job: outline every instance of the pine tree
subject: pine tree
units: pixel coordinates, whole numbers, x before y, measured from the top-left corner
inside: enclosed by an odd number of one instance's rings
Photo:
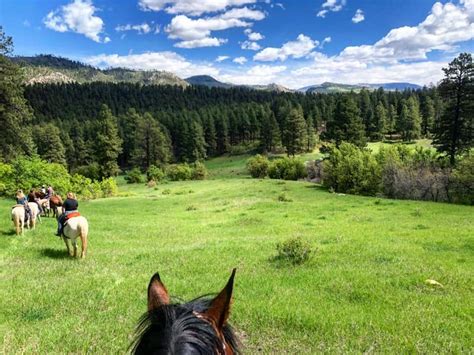
[[[34,153],[35,149],[29,124],[33,116],[32,111],[24,96],[24,90],[22,84],[22,75],[19,67],[10,61],[7,55],[12,53],[13,49],[13,45],[12,38],[6,35],[1,25],[0,27],[0,158],[6,161],[10,161],[22,154],[29,155]]]
[[[267,153],[273,151],[281,142],[280,134],[280,130],[274,114],[272,111],[266,112],[261,111],[260,115],[261,115],[260,121],[262,126],[260,130],[260,148],[262,152]]]
[[[421,128],[421,132],[424,137],[427,137],[432,130],[435,116],[435,110],[434,103],[431,97],[427,95],[423,95],[421,102],[421,111],[422,119]]]
[[[187,150],[186,159],[189,162],[193,162],[205,159],[206,157],[206,144],[202,127],[197,121],[192,121],[189,126],[188,139],[186,143],[186,152]]]
[[[313,119],[311,115],[309,115],[306,120],[307,133],[306,134],[306,151],[311,153],[314,149],[316,144],[316,136]]]
[[[282,142],[286,149],[288,156],[293,156],[298,153],[305,151],[307,144],[306,140],[307,132],[306,121],[305,123],[303,112],[301,107],[297,107],[290,110],[289,114],[286,120],[285,124],[282,138]]]
[[[106,105],[102,105],[101,110],[99,114],[95,149],[96,151],[96,160],[100,166],[100,174],[103,179],[112,176],[116,176],[119,172],[119,167],[117,161],[118,157],[122,150],[121,146],[122,142],[118,134],[117,122],[110,109]]]
[[[365,126],[359,114],[359,110],[356,103],[351,95],[343,95],[338,100],[334,114],[334,120],[329,122],[328,121],[327,134],[327,138],[334,140],[337,146],[338,146],[344,141],[354,144],[360,147],[364,147],[366,145]]]
[[[134,148],[132,158],[135,166],[139,166],[146,170],[152,165],[159,166],[170,161],[171,153],[171,146],[168,138],[161,128],[159,124],[149,113],[145,113],[142,117],[138,116],[136,123],[136,128]]]
[[[405,122],[403,133],[403,139],[406,141],[411,141],[419,137],[421,133],[421,119],[419,109],[419,104],[415,96],[411,96],[407,101],[408,115],[407,119]]]
[[[204,121],[204,135],[206,143],[206,154],[208,157],[212,157],[216,155],[217,151],[217,136],[215,124],[214,120],[212,116],[207,115],[205,120]]]
[[[468,150],[473,147],[474,115],[474,66],[471,54],[466,53],[462,53],[450,63],[448,68],[444,68],[445,77],[439,86],[440,95],[444,99],[446,103],[444,112],[437,123],[436,128],[434,143],[440,152],[446,152],[450,159],[450,163],[454,166],[456,155]]]
[[[379,102],[376,107],[375,113],[374,126],[374,127],[371,139],[375,140],[379,140],[383,139],[385,134],[387,131],[387,112],[382,102]]]
[[[38,151],[38,153],[41,157],[43,159],[50,162],[66,165],[66,161],[65,157],[66,153],[66,150],[61,140],[61,132],[57,126],[52,123],[48,123],[35,127],[35,141]]]

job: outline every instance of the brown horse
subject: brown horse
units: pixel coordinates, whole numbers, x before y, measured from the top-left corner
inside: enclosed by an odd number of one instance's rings
[[[60,216],[57,214],[58,208],[56,207],[60,207],[64,204],[60,195],[55,195],[49,198],[49,206],[50,208],[53,212],[53,216],[57,218]]]
[[[230,312],[235,271],[234,269],[227,284],[215,298],[201,297],[184,304],[172,303],[167,290],[157,273],[151,278],[148,288],[148,312],[144,314],[138,327],[137,337],[132,345],[132,352],[136,354],[217,354],[222,355],[239,354],[239,342],[231,327],[227,322]]]

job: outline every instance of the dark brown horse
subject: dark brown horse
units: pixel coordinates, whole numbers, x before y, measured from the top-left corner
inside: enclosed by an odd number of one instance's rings
[[[143,315],[137,329],[137,338],[132,345],[132,351],[136,354],[215,354],[224,355],[240,353],[239,348],[239,343],[231,327],[227,322],[229,316],[232,296],[234,278],[236,269],[234,269],[227,284],[221,292],[214,298],[201,297],[184,304],[171,303],[169,295],[157,272],[151,279],[148,288],[148,312]]]

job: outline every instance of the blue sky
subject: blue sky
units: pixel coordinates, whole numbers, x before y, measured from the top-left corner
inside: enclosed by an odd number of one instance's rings
[[[367,82],[371,83],[403,81],[426,84],[438,81],[442,76],[441,68],[461,51],[472,52],[474,47],[474,0],[433,1],[428,0],[130,0],[0,0],[0,22],[8,34],[14,37],[16,55],[29,55],[48,53],[76,59],[101,67],[120,66],[138,69],[154,69],[171,71],[182,77],[200,74],[209,74],[221,80],[243,84],[263,84],[274,82],[293,88],[329,81],[349,83]]]

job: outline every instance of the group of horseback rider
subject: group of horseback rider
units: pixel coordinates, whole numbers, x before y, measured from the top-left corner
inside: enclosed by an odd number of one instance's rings
[[[44,207],[49,206],[51,197],[56,196],[52,186],[47,187],[44,185],[37,191],[33,187],[26,197],[22,190],[18,190],[16,194],[16,199],[17,205],[22,205],[25,209],[25,222],[32,218],[32,212],[28,205],[29,201],[38,205],[39,213],[44,215]],[[67,199],[58,206],[62,206],[62,212],[58,217],[58,226],[56,236],[62,236],[62,229],[69,216],[73,214],[78,215],[78,202],[73,192],[67,192]],[[46,204],[42,203],[43,200]]]

